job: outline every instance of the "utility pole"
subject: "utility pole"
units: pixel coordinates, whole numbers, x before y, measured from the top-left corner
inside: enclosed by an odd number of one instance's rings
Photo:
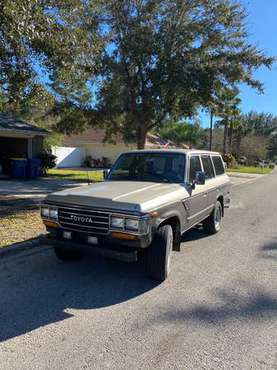
[[[210,115],[210,137],[209,144],[209,148],[210,152],[212,150],[212,146],[213,132],[213,111],[211,108]]]

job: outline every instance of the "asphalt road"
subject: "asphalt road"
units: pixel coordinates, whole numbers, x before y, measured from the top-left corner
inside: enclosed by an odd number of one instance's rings
[[[56,260],[51,249],[7,260],[0,265],[0,369],[211,369],[277,369],[277,171],[270,175],[252,182],[233,187],[232,207],[227,211],[222,232],[215,236],[206,236],[199,230],[190,231],[184,239],[181,253],[174,253],[171,277],[164,283],[157,285],[145,278],[140,265],[132,265],[90,256],[78,263],[62,263]]]

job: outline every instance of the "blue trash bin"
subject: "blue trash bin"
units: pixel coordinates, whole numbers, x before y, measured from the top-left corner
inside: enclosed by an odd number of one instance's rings
[[[33,158],[28,160],[27,169],[27,177],[33,179],[34,179],[40,176],[40,172],[41,160],[36,158]]]
[[[11,161],[10,174],[12,178],[26,178],[26,174],[27,160],[25,159],[15,158],[17,159],[11,159]]]

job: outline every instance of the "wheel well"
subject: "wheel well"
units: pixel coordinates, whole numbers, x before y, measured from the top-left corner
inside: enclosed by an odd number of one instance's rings
[[[224,216],[224,199],[222,195],[218,197],[217,202],[218,200],[221,204],[222,208],[222,216]]]
[[[173,239],[174,237],[173,246],[173,250],[178,251],[180,251],[181,237],[181,232],[180,221],[178,217],[177,216],[173,216],[163,221],[159,226],[160,227],[165,225],[169,225],[172,227],[173,233]]]

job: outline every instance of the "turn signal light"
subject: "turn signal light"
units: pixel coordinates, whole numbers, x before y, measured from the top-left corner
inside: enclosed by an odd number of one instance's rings
[[[54,228],[58,228],[59,226],[59,224],[53,221],[49,220],[43,220],[44,225],[51,228],[51,227]]]
[[[130,234],[118,232],[113,232],[111,233],[112,237],[119,239],[126,240],[137,240],[139,236]]]

